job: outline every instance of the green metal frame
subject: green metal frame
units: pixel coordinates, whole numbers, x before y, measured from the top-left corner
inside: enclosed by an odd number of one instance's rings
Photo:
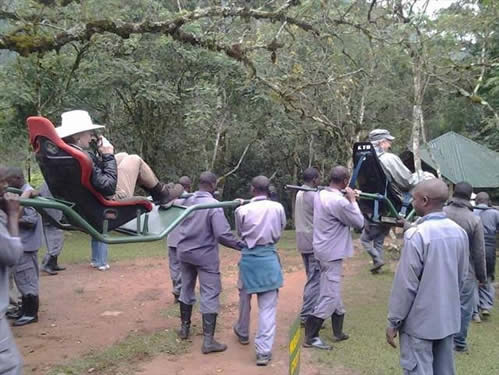
[[[104,223],[104,233],[100,233],[73,209],[75,203],[55,199],[40,197],[34,198],[20,198],[20,205],[32,207],[40,212],[46,209],[51,209],[60,210],[70,221],[78,224],[78,229],[83,231],[100,241],[109,244],[116,244],[133,243],[157,241],[162,239],[181,222],[195,211],[214,208],[234,208],[249,202],[240,200],[201,204],[186,206],[173,205],[170,207],[159,211],[161,221],[165,226],[160,232],[156,233],[149,232],[148,227],[148,213],[137,216],[137,233],[130,235],[111,235],[106,229],[106,220]],[[7,189],[12,192],[19,193],[19,189],[12,189]],[[142,227],[141,216],[144,216],[144,222]]]
[[[359,197],[360,199],[373,200],[377,200],[386,202],[388,206],[389,212],[389,216],[387,217],[394,218],[397,220],[402,220],[410,221],[414,219],[415,213],[414,209],[411,210],[407,216],[403,217],[399,213],[395,208],[392,202],[385,196],[381,194],[377,193],[368,193],[360,192]],[[300,186],[294,185],[286,185],[286,189],[300,190],[305,191],[316,191],[321,190],[325,188],[324,186],[320,186],[317,188],[308,188]],[[395,222],[392,224],[396,224]]]

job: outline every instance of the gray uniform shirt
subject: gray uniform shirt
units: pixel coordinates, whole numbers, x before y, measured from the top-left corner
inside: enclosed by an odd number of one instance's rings
[[[496,233],[499,232],[499,210],[492,208],[490,208],[483,204],[476,206],[482,208],[474,210],[475,215],[481,219],[482,225],[484,229],[485,241],[485,245],[487,248],[494,249],[496,248]]]
[[[179,229],[179,225],[176,227],[168,234],[167,239],[167,246],[172,248],[176,248],[179,238]],[[185,199],[178,199],[174,201],[175,206],[176,205],[184,205],[184,203]]]
[[[187,262],[195,265],[199,265],[211,263],[218,263],[218,243],[234,249],[240,250],[242,243],[232,234],[230,226],[225,216],[222,208],[213,208],[196,211],[186,218],[179,226],[177,248],[178,259],[183,262]],[[213,203],[218,202],[209,192],[197,191],[183,202],[187,206],[204,203]]]
[[[404,237],[404,245],[401,257],[393,282],[389,303],[388,324],[410,335],[421,339],[436,340],[444,338],[459,331],[461,319],[460,289],[468,271],[469,252],[467,235],[461,227],[447,217],[443,212],[428,214],[418,221],[417,226],[411,228],[406,231]]]
[[[313,253],[313,224],[314,202],[314,197],[317,192],[305,191],[298,191],[295,203],[295,223],[297,248],[302,254]],[[310,187],[306,185],[302,185],[302,187]]]
[[[314,220],[313,245],[315,257],[320,261],[325,262],[342,259],[353,255],[353,243],[350,231],[350,227],[361,229],[364,224],[364,219],[357,202],[352,203],[346,199],[339,190],[328,187],[315,195],[314,200]]]
[[[279,241],[286,224],[286,218],[283,206],[279,203],[266,198],[265,196],[258,196],[251,199],[250,203],[237,208],[235,212],[236,218],[236,227],[238,234],[249,250],[259,245],[264,245],[275,244]]]
[[[21,256],[23,251],[22,244],[20,238],[10,236],[7,227],[7,216],[4,211],[0,210],[0,319],[3,319],[9,304],[9,287],[8,272],[9,268],[15,265]]]
[[[24,251],[29,252],[37,251],[42,245],[42,221],[40,216],[34,208],[30,207],[23,207],[22,214],[19,224],[19,231]],[[21,190],[24,192],[33,189],[29,184],[25,184]]]
[[[453,197],[448,206],[444,207],[444,211],[450,219],[451,219],[463,228],[467,234],[469,239],[469,254],[470,258],[469,263],[469,277],[474,278],[481,282],[486,282],[486,265],[484,239],[484,230],[479,218],[473,214],[471,203],[464,199]]]

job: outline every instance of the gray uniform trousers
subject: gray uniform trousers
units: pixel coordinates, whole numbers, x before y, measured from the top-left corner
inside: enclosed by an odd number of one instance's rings
[[[44,265],[48,260],[49,256],[55,256],[55,257],[59,256],[63,248],[64,242],[64,231],[52,225],[44,223],[43,228],[43,235],[45,244],[47,248],[47,252],[43,260]]]
[[[26,250],[22,255],[15,267],[15,272],[14,277],[17,287],[22,295],[25,296],[29,294],[34,295],[39,295],[39,269],[37,256],[38,250],[27,252]]]
[[[222,289],[219,267],[219,262],[200,265],[196,265],[180,261],[182,285],[179,300],[186,304],[192,305],[196,302],[195,293],[196,280],[199,275],[200,293],[200,311],[202,314],[217,313],[219,312],[219,295]]]
[[[463,348],[467,348],[467,339],[468,329],[476,302],[475,295],[476,297],[476,289],[478,289],[478,282],[474,276],[466,278],[463,283],[460,293],[461,313],[461,324],[460,331],[454,335],[454,343],[456,347]]]
[[[312,314],[317,302],[319,296],[320,284],[320,265],[318,261],[315,257],[313,253],[303,253],[302,258],[307,278],[304,288],[303,295],[303,305],[300,313],[300,317],[303,322],[307,317],[307,316]]]
[[[389,230],[390,229],[380,225],[367,224],[367,221],[360,238],[363,247],[373,260],[374,264],[384,263],[384,251],[383,247],[385,238]]]
[[[453,342],[453,335],[451,335],[439,340],[430,340],[420,339],[409,335],[400,331],[400,362],[404,375],[454,375],[455,373]]]
[[[342,269],[343,259],[325,262],[320,262],[320,292],[316,307],[315,308],[312,315],[325,320],[332,316],[333,313],[340,315],[344,314],[345,312],[341,294],[342,280]]]
[[[271,354],[276,332],[276,317],[278,297],[278,288],[267,292],[257,293],[258,307],[258,327],[255,339],[256,354]],[[239,295],[239,317],[234,329],[242,336],[249,337],[250,316],[251,306],[251,300],[252,294],[247,293],[240,282]]]
[[[173,292],[176,296],[180,295],[182,283],[181,280],[181,276],[180,261],[178,260],[176,247],[168,247],[168,255],[169,265],[170,277],[172,281],[173,288]]]
[[[15,266],[9,268],[9,308],[16,308],[20,306],[21,296],[14,279],[15,270]]]
[[[486,310],[490,310],[493,308],[495,297],[495,289],[492,278],[489,276],[486,283],[482,286],[480,285],[475,291],[475,306],[474,313],[478,313],[479,309]]]
[[[20,354],[17,348],[8,323],[6,318],[2,317],[0,320],[0,375],[23,375],[23,362]]]

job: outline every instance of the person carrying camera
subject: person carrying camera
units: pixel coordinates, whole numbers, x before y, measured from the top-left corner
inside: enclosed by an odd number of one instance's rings
[[[88,112],[81,110],[74,110],[62,113],[62,124],[55,129],[57,133],[68,145],[87,152],[93,161],[91,180],[92,185],[99,193],[113,200],[127,199],[133,196],[137,184],[149,193],[158,205],[164,205],[177,198],[184,192],[181,184],[165,184],[160,182],[148,164],[138,155],[132,155],[122,152],[114,155],[114,147],[105,137],[96,135],[95,131],[105,127],[93,123]],[[91,142],[97,142],[97,153],[91,152]]]

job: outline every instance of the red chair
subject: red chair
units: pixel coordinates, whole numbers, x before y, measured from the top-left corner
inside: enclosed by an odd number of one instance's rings
[[[107,220],[107,230],[112,230],[135,218],[140,214],[151,211],[153,207],[152,203],[145,198],[135,197],[124,200],[111,200],[107,199],[94,189],[91,183],[92,161],[89,155],[67,144],[58,136],[52,123],[44,117],[28,117],[27,122],[31,144],[34,150],[38,164],[52,194],[56,198],[75,203],[73,209],[98,231],[102,233],[104,229],[104,224]],[[70,222],[74,226],[79,227],[78,223]]]

